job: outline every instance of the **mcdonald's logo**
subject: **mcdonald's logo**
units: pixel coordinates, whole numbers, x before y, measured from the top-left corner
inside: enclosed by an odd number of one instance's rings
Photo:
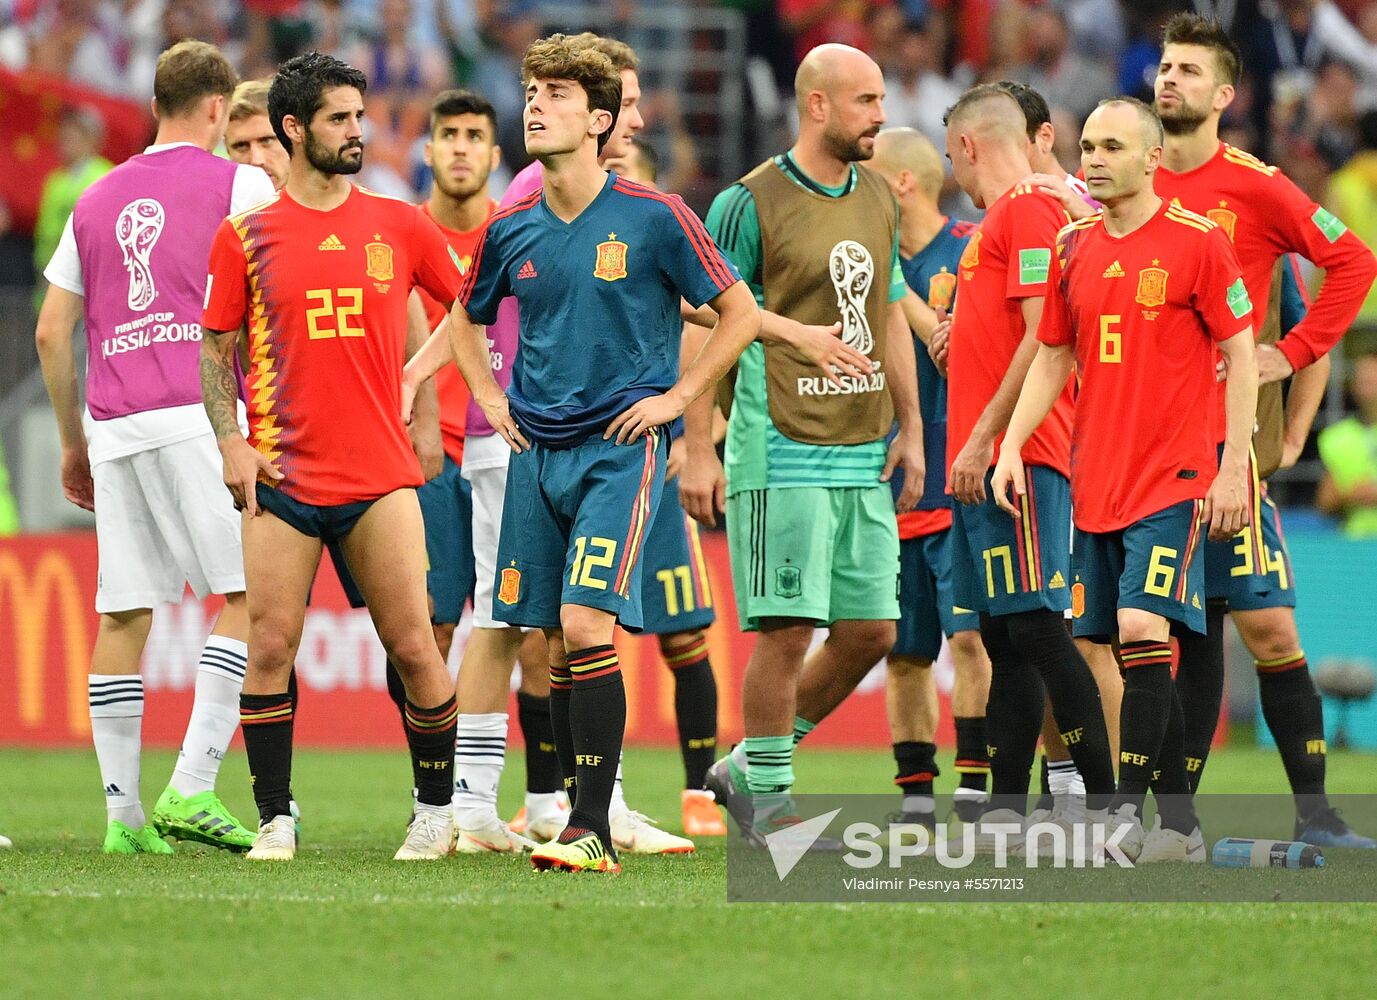
[[[48,703],[47,693],[49,656],[60,646],[61,678],[65,680],[67,724],[72,736],[89,735],[89,716],[86,679],[90,662],[89,615],[72,562],[59,551],[50,549],[38,553],[29,571],[12,551],[0,551],[0,664],[7,657],[14,664],[19,722],[25,728],[37,728],[44,723]]]

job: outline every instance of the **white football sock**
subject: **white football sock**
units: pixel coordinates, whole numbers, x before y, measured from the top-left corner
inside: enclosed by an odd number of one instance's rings
[[[609,804],[609,815],[618,815],[629,810],[625,800],[623,782],[623,763],[624,755],[619,752],[619,759],[612,792]]]
[[[745,741],[743,740],[736,744],[733,748],[730,754],[733,764],[744,774],[749,772],[748,758],[745,748]]]
[[[1082,778],[1073,761],[1048,761],[1048,775],[1049,789],[1055,800],[1068,796],[1085,797],[1085,788]]]
[[[93,675],[88,676],[88,694],[93,738],[106,799],[108,820],[121,822],[137,832],[146,824],[140,799],[141,727],[144,708],[143,678],[138,675]]]
[[[176,767],[170,781],[172,788],[184,798],[214,789],[219,769],[239,724],[239,699],[247,666],[248,650],[246,642],[212,634],[206,642],[198,666],[192,712]]]
[[[476,828],[489,825],[497,820],[496,806],[498,786],[504,765],[508,723],[507,712],[478,714],[462,714],[458,715],[455,760],[456,789],[453,802],[456,821],[461,828]]]

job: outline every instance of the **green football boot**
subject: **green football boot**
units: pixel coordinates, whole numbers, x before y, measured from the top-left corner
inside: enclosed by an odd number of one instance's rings
[[[152,822],[158,833],[163,836],[171,836],[178,840],[190,840],[237,852],[244,852],[253,846],[256,834],[242,825],[229,811],[213,790],[202,792],[184,799],[169,785],[161,795],[155,807]]]
[[[145,854],[170,855],[174,853],[173,848],[162,839],[158,831],[151,825],[146,825],[137,831],[122,822],[112,820],[108,824],[102,850],[107,854]]]

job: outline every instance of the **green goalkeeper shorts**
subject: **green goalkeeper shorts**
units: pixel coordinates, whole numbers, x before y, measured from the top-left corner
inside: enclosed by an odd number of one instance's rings
[[[826,626],[838,620],[898,620],[899,541],[891,491],[887,484],[860,488],[791,487],[744,491],[728,497],[726,513],[730,554],[739,621],[743,630],[756,631],[762,618],[777,617],[811,620]]]

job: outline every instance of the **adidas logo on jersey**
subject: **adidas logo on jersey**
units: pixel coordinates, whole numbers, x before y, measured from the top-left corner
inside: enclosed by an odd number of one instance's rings
[[[518,280],[523,279],[534,278],[538,276],[536,269],[531,260],[527,259],[518,272],[517,277]]]
[[[1125,272],[1117,259],[1101,274],[1104,279],[1125,277]]]
[[[1064,577],[1058,569],[1054,574],[1049,583],[1049,589],[1058,589],[1066,587]]]
[[[318,245],[318,250],[323,251],[342,251],[346,250],[346,246],[335,234],[331,233],[327,238]]]

